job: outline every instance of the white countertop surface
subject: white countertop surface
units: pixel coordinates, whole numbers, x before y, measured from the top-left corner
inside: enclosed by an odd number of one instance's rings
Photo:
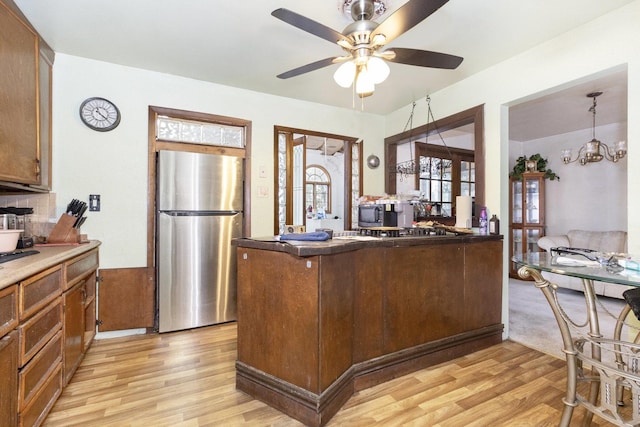
[[[39,245],[24,250],[36,250],[41,253],[27,256],[18,259],[0,264],[0,289],[3,289],[16,283],[39,272],[89,251],[94,248],[98,247],[101,243],[100,241],[90,241],[89,243],[62,245]]]

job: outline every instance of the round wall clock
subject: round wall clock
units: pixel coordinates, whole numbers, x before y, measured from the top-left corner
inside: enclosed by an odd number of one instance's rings
[[[110,101],[106,99],[98,97],[92,97],[83,101],[80,107],[80,117],[83,123],[90,128],[97,131],[111,131],[119,125],[121,117],[120,112],[116,106]]]

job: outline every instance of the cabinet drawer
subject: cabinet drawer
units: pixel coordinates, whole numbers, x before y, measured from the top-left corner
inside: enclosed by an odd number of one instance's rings
[[[70,289],[73,285],[84,278],[88,274],[96,270],[99,264],[98,254],[98,250],[94,248],[94,250],[75,258],[65,263],[66,275],[66,282],[64,288],[64,290]]]
[[[48,342],[62,327],[62,299],[59,297],[47,307],[22,324],[18,327],[20,344],[19,364],[22,368],[39,350],[45,346]]]
[[[60,396],[62,388],[62,373],[61,366],[59,363],[51,376],[45,380],[44,384],[39,388],[34,397],[25,408],[24,410],[19,413],[19,427],[25,427],[37,426],[42,424],[58,397]]]
[[[31,316],[36,312],[60,295],[62,291],[62,270],[60,265],[59,265],[42,272],[20,283],[19,315],[19,319],[23,321]]]
[[[18,323],[18,285],[13,285],[0,291],[0,338],[4,336],[8,332],[16,327]]]
[[[22,410],[27,406],[54,371],[60,366],[62,359],[62,331],[59,331],[44,347],[41,351],[37,353],[29,363],[19,371],[19,388],[18,393],[19,409]]]

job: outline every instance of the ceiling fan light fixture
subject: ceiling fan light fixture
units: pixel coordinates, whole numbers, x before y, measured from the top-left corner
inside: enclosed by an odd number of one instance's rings
[[[286,8],[280,8],[272,11],[271,15],[297,28],[337,45],[345,51],[346,55],[319,60],[290,70],[275,77],[286,79],[310,72],[333,64],[344,63],[334,73],[334,81],[343,88],[353,87],[353,93],[363,97],[372,95],[376,84],[382,83],[388,76],[390,71],[385,61],[423,67],[450,69],[456,68],[464,58],[447,54],[416,49],[398,48],[382,52],[377,52],[385,45],[426,19],[449,0],[407,0],[388,17],[379,23],[374,20],[386,12],[391,0],[337,0],[339,6],[344,12],[348,12],[351,22],[340,32]]]
[[[347,88],[351,86],[354,80],[356,72],[356,64],[352,61],[347,61],[340,65],[334,74],[334,79],[337,84],[343,88]]]
[[[371,57],[368,62],[367,68],[369,73],[374,84],[380,84],[386,80],[390,73],[390,69],[384,60],[376,57]]]

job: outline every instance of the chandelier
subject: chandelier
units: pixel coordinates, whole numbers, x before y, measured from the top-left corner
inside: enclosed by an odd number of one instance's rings
[[[582,165],[598,162],[604,159],[611,161],[615,163],[626,155],[627,150],[626,141],[618,141],[612,149],[606,144],[596,139],[595,134],[596,104],[596,98],[602,94],[602,92],[593,92],[585,95],[593,99],[593,104],[588,111],[592,113],[593,120],[592,129],[592,140],[581,146],[575,159],[572,159],[572,149],[562,149],[561,154],[564,164],[568,164],[577,161]]]

